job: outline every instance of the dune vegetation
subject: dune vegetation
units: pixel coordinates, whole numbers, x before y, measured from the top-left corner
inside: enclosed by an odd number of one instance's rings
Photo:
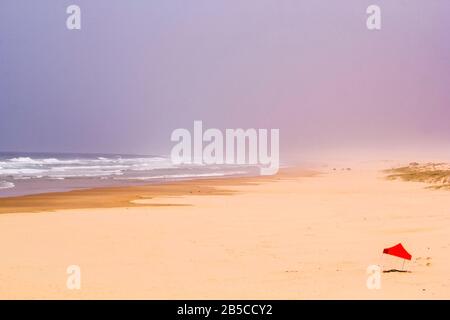
[[[387,178],[392,180],[399,179],[406,181],[421,182],[429,184],[429,188],[440,189],[446,189],[450,190],[450,164],[442,163],[431,163],[421,164],[416,162],[412,162],[407,166],[390,169],[385,171],[388,175]]]

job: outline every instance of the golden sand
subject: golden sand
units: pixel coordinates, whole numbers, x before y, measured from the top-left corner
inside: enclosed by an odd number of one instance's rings
[[[450,194],[445,190],[427,189],[423,183],[387,180],[383,168],[359,168],[353,165],[351,170],[324,169],[321,174],[287,172],[272,178],[248,178],[204,180],[143,187],[99,189],[5,199],[0,200],[0,267],[0,298],[13,299],[21,298],[98,299],[124,298],[151,299],[337,299],[450,298],[450,214]],[[366,285],[368,265],[380,264],[395,268],[401,266],[401,261],[381,256],[382,249],[401,242],[414,258],[407,265],[409,273],[382,273],[380,290],[369,290]],[[78,265],[81,269],[81,290],[69,290],[66,286],[67,277],[66,270],[69,265]]]

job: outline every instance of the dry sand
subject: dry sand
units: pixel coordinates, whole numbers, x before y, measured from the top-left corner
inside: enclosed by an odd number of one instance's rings
[[[387,180],[379,168],[353,168],[349,170],[324,168],[322,173],[290,172],[271,179],[247,178],[190,182],[159,186],[89,190],[0,200],[0,299],[33,298],[84,299],[88,298],[187,299],[335,299],[450,298],[450,194],[448,190],[430,190],[422,183]],[[399,242],[414,256],[408,266],[410,273],[382,273],[380,290],[369,290],[366,285],[368,265],[381,263],[400,268],[402,262],[380,257],[383,249]],[[68,265],[79,265],[81,269],[81,290],[68,290],[66,285]]]

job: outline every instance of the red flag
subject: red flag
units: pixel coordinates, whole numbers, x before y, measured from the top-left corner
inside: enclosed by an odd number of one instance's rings
[[[407,260],[411,260],[412,256],[406,250],[402,245],[401,243],[389,248],[385,248],[383,251],[383,253],[384,253],[402,258]]]

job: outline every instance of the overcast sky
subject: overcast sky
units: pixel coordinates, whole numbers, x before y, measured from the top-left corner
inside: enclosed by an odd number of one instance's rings
[[[345,1],[295,0],[168,0],[149,1],[75,0],[71,1],[53,0],[26,1],[20,0],[0,0],[0,150],[15,151],[102,152],[123,153],[168,154],[172,145],[170,138],[171,131],[180,127],[191,128],[194,120],[203,120],[206,127],[227,128],[279,128],[282,151],[307,152],[312,149],[375,147],[414,147],[448,143],[450,139],[450,17],[450,0]],[[366,29],[366,7],[374,2],[382,9],[382,27],[379,32]],[[82,30],[72,32],[66,28],[66,6],[77,3],[81,8]]]

